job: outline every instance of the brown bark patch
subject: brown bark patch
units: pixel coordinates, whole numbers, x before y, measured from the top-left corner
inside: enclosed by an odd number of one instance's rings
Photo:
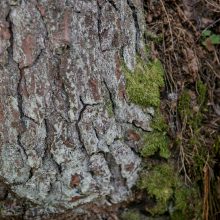
[[[12,37],[11,36],[10,32],[8,28],[9,26],[8,22],[0,22],[0,39],[4,40],[8,40]]]
[[[80,183],[81,179],[80,176],[81,175],[76,174],[72,175],[70,183],[70,187],[72,188],[77,187]]]
[[[119,98],[124,99],[124,98],[126,94],[125,87],[123,83],[120,83],[118,89],[118,94]]]
[[[25,57],[25,63],[23,60],[20,64],[20,68],[23,68],[25,66],[30,66],[33,62],[34,61],[33,54],[34,50],[36,46],[36,41],[35,37],[31,36],[33,35],[28,34],[25,38],[22,43],[22,49],[24,53]]]
[[[100,96],[98,88],[98,84],[97,80],[93,79],[89,79],[89,86],[91,89],[91,91],[95,100],[96,101],[100,99]]]
[[[38,4],[37,7],[42,17],[44,17],[46,14],[45,8],[40,4]]]
[[[128,130],[128,132],[127,136],[128,140],[139,141],[140,139],[140,135],[133,130]]]
[[[4,118],[4,114],[3,107],[0,103],[0,122],[3,122]]]
[[[119,80],[121,76],[120,63],[120,58],[119,53],[116,53],[115,56],[116,69],[115,70],[116,79]]]
[[[130,163],[130,164],[125,165],[125,170],[128,171],[132,171],[134,168],[134,163]]]

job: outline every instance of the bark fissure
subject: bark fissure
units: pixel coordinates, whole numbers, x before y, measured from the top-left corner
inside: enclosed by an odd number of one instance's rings
[[[150,131],[143,128],[144,127],[138,126],[139,125],[135,124],[135,121],[132,121],[132,123],[128,122],[126,123],[133,125],[134,127],[139,129],[145,132],[149,132]]]
[[[51,158],[51,159],[54,163],[57,168],[59,174],[63,173],[62,172],[62,168],[61,164],[57,163],[56,159],[55,159],[53,154],[51,152],[51,147],[53,147],[53,143],[50,143],[49,139],[50,137],[50,130],[48,121],[45,117],[44,119],[45,128],[46,132],[45,143],[46,148],[44,152],[44,155],[42,159],[43,161],[47,159],[47,157]]]
[[[136,40],[135,45],[136,53],[139,53],[139,49],[140,35],[140,29],[138,19],[137,10],[134,4],[131,0],[127,0],[127,4],[128,4],[132,12],[132,14],[136,30]]]
[[[82,97],[79,98],[79,99],[83,107],[82,108],[80,111],[79,116],[75,124],[76,125],[76,129],[78,134],[79,140],[86,152],[87,152],[82,136],[81,131],[81,129],[79,125],[83,117],[84,112],[86,111],[87,107],[91,106],[95,106],[99,105],[98,103],[92,104],[87,104],[83,102]]]
[[[114,102],[113,95],[108,86],[105,80],[103,80],[104,85],[107,90],[109,96],[110,102],[111,100],[111,105],[113,113],[115,116],[115,111],[116,107]]]
[[[61,89],[65,97],[66,98],[65,103],[67,110],[67,112],[71,109],[70,104],[70,100],[71,100],[68,93],[66,89],[66,85],[63,78],[61,74],[61,66],[60,68],[61,64],[61,60],[59,60],[59,68],[58,66],[59,70],[58,73],[58,77],[61,82]],[[69,122],[71,122],[71,120],[69,116],[68,117],[68,113],[67,115],[68,119],[64,119],[67,120]]]
[[[79,125],[80,122],[82,118],[83,114],[86,109],[86,107],[89,105],[84,104],[81,97],[80,96],[80,101],[82,105],[82,109],[80,111],[78,118],[76,122],[76,129],[78,134],[79,140],[86,152],[87,152],[82,138],[81,131]]]
[[[17,136],[17,143],[22,150],[25,155],[25,156],[27,160],[28,156],[24,147],[21,142],[21,136],[19,133]]]
[[[115,10],[115,11],[119,12],[119,11],[114,1],[115,0],[107,0],[112,6]]]
[[[98,38],[99,43],[100,51],[102,51],[101,40],[101,12],[102,8],[98,1],[99,0],[96,1],[97,5],[97,24]]]

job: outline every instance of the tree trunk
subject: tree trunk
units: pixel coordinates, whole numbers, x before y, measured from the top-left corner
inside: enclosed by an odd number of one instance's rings
[[[149,131],[150,109],[144,111],[138,106],[128,102],[125,87],[125,78],[120,68],[123,61],[130,70],[134,67],[136,54],[142,54],[144,50],[144,41],[143,37],[144,25],[143,0],[6,0],[1,0],[0,5],[0,133],[0,169],[1,183],[0,187],[1,211],[2,216],[7,219],[11,216],[16,216],[20,219],[33,219],[39,215],[42,220],[52,213],[62,213],[72,209],[76,213],[83,213],[90,209],[88,203],[103,206],[115,204],[128,200],[131,195],[131,189],[137,179],[141,161],[136,149],[139,145],[139,138],[134,129]]]

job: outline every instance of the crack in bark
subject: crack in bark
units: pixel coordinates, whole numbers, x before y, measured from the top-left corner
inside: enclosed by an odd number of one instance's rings
[[[28,156],[24,147],[21,142],[21,136],[19,133],[17,136],[17,143],[22,150],[26,157],[27,160]]]
[[[75,124],[76,130],[78,134],[79,140],[86,152],[88,154],[84,144],[83,139],[81,134],[81,130],[79,126],[80,121],[82,120],[83,114],[88,106],[95,106],[99,105],[98,103],[90,104],[88,104],[84,103],[81,96],[79,96],[79,99],[82,104],[83,107],[82,107],[80,111],[79,116]]]
[[[112,109],[114,115],[115,115],[115,111],[116,107],[114,101],[113,96],[105,80],[103,80],[104,85],[106,88],[108,92],[110,101],[111,101]]]
[[[115,10],[116,12],[120,12],[119,11],[114,1],[112,0],[107,0],[112,6]]]
[[[101,12],[102,8],[98,1],[99,0],[95,1],[97,2],[97,8],[98,12],[97,17],[97,23],[98,35],[98,39],[99,43],[100,51],[102,51],[101,42]]]
[[[80,120],[81,122],[82,116],[83,114],[86,109],[87,105],[83,102],[81,97],[79,97],[80,99],[81,104],[82,102],[82,107],[80,111],[79,116],[77,120],[75,126],[76,124],[76,130],[78,134],[79,140],[86,152],[87,153],[84,143],[82,139],[81,131],[79,126]]]
[[[43,49],[41,49],[40,53],[38,55],[32,64],[32,65],[21,68],[20,69],[18,62],[17,64],[19,71],[20,76],[18,81],[17,90],[17,95],[18,107],[20,114],[20,119],[23,126],[26,127],[24,120],[24,118],[26,118],[37,124],[40,124],[37,121],[29,116],[26,115],[23,110],[23,99],[21,91],[22,91],[22,84],[21,86],[22,81],[24,78],[24,70],[29,68],[33,66],[37,63],[40,58],[41,54],[43,53]],[[13,37],[13,33],[12,31],[12,35]]]
[[[131,121],[133,122],[128,122],[127,120],[127,123],[132,125],[136,128],[140,129],[144,132],[149,132],[149,130],[143,129],[140,124],[140,126],[139,126],[135,124],[135,120]]]
[[[96,138],[99,140],[99,137],[98,132],[93,123],[93,130],[94,128]]]
[[[61,57],[58,62],[59,62],[58,64],[58,68],[59,70],[57,74],[58,78],[59,80],[60,78],[61,84],[61,90],[62,90],[66,100],[65,101],[66,106],[67,110],[67,113],[66,114],[68,119],[64,119],[67,120],[69,122],[71,122],[70,115],[69,117],[68,111],[71,109],[70,104],[70,98],[68,92],[66,90],[66,86],[62,76],[61,75]]]
[[[109,168],[110,174],[111,172],[110,183],[114,188],[115,190],[115,183],[114,179],[116,179],[115,175],[112,174],[116,174],[115,173],[115,167],[112,166],[118,165],[117,166],[116,168],[119,169],[119,174],[118,179],[119,177],[122,181],[124,186],[128,189],[128,187],[126,183],[127,179],[122,176],[122,170],[121,165],[119,165],[117,164],[115,159],[111,153],[110,152],[106,152],[105,157],[105,161],[106,159]],[[108,198],[108,202],[112,203],[110,198],[109,200]]]
[[[17,66],[19,71],[20,76],[18,80],[17,89],[17,104],[20,116],[20,120],[23,127],[24,129],[26,126],[24,119],[26,118],[30,120],[35,123],[37,123],[34,119],[26,115],[25,114],[23,111],[23,100],[21,92],[21,83],[23,78],[24,72],[24,68],[22,69],[19,68],[19,64],[17,62]],[[11,7],[10,9],[7,16],[6,15],[6,20],[9,24],[9,26],[8,28],[11,36],[10,41],[10,45],[8,49],[8,53],[11,54],[11,59],[16,63],[13,59],[13,51],[14,37],[12,28],[13,24],[11,20],[10,21]],[[27,156],[26,150],[21,142],[21,137],[22,131],[20,131],[17,136],[17,143],[20,148],[19,150],[24,154],[26,158],[25,157],[26,161],[28,158],[28,154]],[[24,182],[17,183],[11,184],[15,186],[16,185],[25,184],[32,178],[33,174],[33,168],[30,167],[28,179]],[[23,161],[23,156],[22,159]]]
[[[62,168],[61,164],[57,163],[57,162],[54,158],[53,154],[50,152],[49,139],[49,134],[50,132],[48,123],[46,118],[45,117],[44,121],[46,133],[45,142],[46,149],[45,150],[43,158],[42,156],[42,161],[46,159],[45,158],[49,157],[53,161],[56,166],[58,170],[58,173],[61,174],[62,172]]]
[[[130,8],[131,9],[134,22],[136,30],[136,38],[135,47],[136,53],[139,53],[139,48],[138,43],[140,40],[140,29],[138,20],[137,11],[137,10],[135,6],[132,1],[133,0],[127,0],[127,3]]]

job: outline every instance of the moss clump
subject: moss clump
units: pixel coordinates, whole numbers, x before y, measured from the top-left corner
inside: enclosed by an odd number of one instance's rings
[[[155,130],[156,130],[160,132],[167,132],[168,128],[168,126],[163,116],[158,109],[155,113],[154,118],[152,120],[151,127]]]
[[[142,178],[138,186],[142,189],[146,189],[150,197],[155,198],[157,204],[152,208],[149,208],[149,212],[153,215],[159,214],[163,214],[167,210],[168,206],[168,202],[171,198],[173,194],[173,189],[176,185],[177,178],[173,169],[169,164],[160,164],[156,166],[149,172],[150,173],[142,177]]]
[[[164,73],[163,68],[161,62],[157,59],[151,62],[146,63],[138,57],[137,62],[133,72],[128,69],[128,68],[124,66],[124,70],[126,78],[126,90],[130,101],[136,104],[144,107],[151,106],[159,106],[160,102],[160,87],[164,86],[164,78],[163,80]]]
[[[196,83],[196,86],[198,94],[198,103],[200,107],[204,105],[206,101],[206,97],[207,89],[206,85],[200,80],[199,79]]]
[[[215,140],[214,145],[213,143],[213,148],[216,156],[219,152],[220,154],[220,135],[218,135]]]
[[[201,206],[200,197],[198,194],[198,189],[192,186],[190,187],[186,186],[175,171],[172,165],[167,163],[163,163],[165,164],[160,164],[153,167],[148,173],[143,175],[139,183],[138,187],[142,189],[146,189],[150,197],[155,199],[156,203],[154,207],[147,209],[153,215],[159,215],[169,211],[171,216],[171,219],[175,220],[180,219],[192,219],[194,215],[195,210],[201,210]]]
[[[159,34],[159,35],[149,31],[145,31],[144,33],[146,38],[150,41],[157,43],[159,43],[163,41],[163,37],[162,34]]]
[[[194,130],[192,131],[196,131],[201,127],[203,118],[203,114],[205,110],[204,106],[206,102],[206,98],[207,88],[205,84],[200,80],[199,79],[196,83],[196,89],[198,94],[197,101],[197,105],[196,107],[194,102],[192,105],[191,101],[192,102],[189,90],[184,90],[181,95],[179,99],[178,106],[178,111],[180,114],[182,121],[185,121],[187,125],[188,125]],[[196,109],[198,110],[194,110],[194,108]]]
[[[202,201],[199,194],[198,195],[199,190],[197,187],[193,186],[188,187],[184,185],[179,182],[177,186],[176,187],[174,197],[175,199],[174,210],[171,214],[171,220],[192,219],[200,219],[200,215],[202,211]]]
[[[179,112],[182,119],[186,116],[189,115],[191,115],[191,108],[190,106],[191,98],[188,90],[184,90],[181,95],[179,99],[178,106],[178,112]]]
[[[150,156],[154,155],[158,150],[160,155],[160,156],[167,159],[170,157],[170,152],[168,148],[168,145],[169,141],[166,135],[162,134],[164,133],[161,134],[161,132],[154,131],[148,134],[144,135],[144,145],[141,150],[141,155],[144,157]]]
[[[159,112],[159,110],[157,110],[155,115],[150,126],[155,130],[143,136],[143,138],[144,144],[141,150],[141,155],[144,157],[151,156],[155,154],[155,153],[159,151],[159,155],[164,158],[167,159],[169,158],[171,154],[169,148],[169,140],[167,134],[167,125],[163,117]]]
[[[129,211],[127,211],[122,214],[122,216],[121,216],[123,220],[140,220],[141,219],[140,216],[139,212],[131,210]]]

